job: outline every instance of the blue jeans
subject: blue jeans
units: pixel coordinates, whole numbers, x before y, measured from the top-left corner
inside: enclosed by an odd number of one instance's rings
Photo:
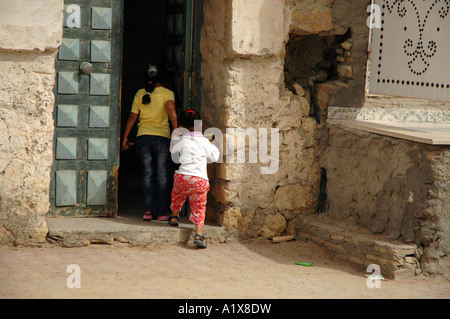
[[[150,211],[156,217],[170,214],[170,192],[169,167],[170,153],[169,151],[170,139],[161,136],[147,135],[140,135],[136,141],[136,149],[141,162],[142,174],[142,188],[144,204],[144,211]]]

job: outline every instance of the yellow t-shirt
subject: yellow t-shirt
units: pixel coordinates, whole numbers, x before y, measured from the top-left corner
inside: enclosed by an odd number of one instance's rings
[[[166,102],[170,100],[175,101],[174,93],[170,90],[163,87],[156,87],[152,93],[150,93],[151,102],[146,105],[142,103],[142,97],[147,93],[145,89],[140,89],[136,94],[133,101],[131,112],[139,115],[138,129],[137,136],[146,135],[155,135],[170,138],[170,133],[169,118],[165,106]]]

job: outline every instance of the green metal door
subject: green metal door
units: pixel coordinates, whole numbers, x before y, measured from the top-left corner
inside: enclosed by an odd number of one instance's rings
[[[200,69],[201,65],[200,42],[201,30],[203,22],[203,12],[204,0],[167,0],[167,50],[167,62],[170,68],[174,71],[173,80],[176,100],[183,103],[177,103],[177,107],[181,107],[185,109],[190,107],[198,112],[201,112],[201,78]]]
[[[193,109],[200,113],[201,111],[201,66],[202,60],[200,48],[201,32],[203,25],[203,16],[204,0],[192,0],[192,10],[191,31],[192,29],[191,42],[190,56],[191,64],[190,62],[191,67],[189,75],[190,81],[189,91],[190,93],[189,99],[189,103],[194,106]]]
[[[120,99],[122,40],[122,22],[123,0],[65,0],[63,38],[56,62],[57,76],[55,90],[56,99],[54,117],[55,122],[54,159],[50,197],[51,206],[49,215],[72,216],[113,216],[117,214],[117,173],[119,165]]]
[[[183,70],[184,61],[185,27],[186,7],[185,0],[167,0],[166,5],[166,21],[167,25],[166,32],[166,62],[172,73],[172,87],[169,88],[175,92],[175,100],[177,108],[183,108],[183,102],[184,90],[183,77],[184,79]]]

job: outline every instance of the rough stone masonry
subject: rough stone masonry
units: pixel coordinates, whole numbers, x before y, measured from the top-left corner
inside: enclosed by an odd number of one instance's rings
[[[329,100],[352,101],[351,106],[361,106],[363,102],[365,73],[364,68],[367,58],[367,33],[365,9],[367,5],[357,1],[351,1],[351,15],[349,2],[328,0],[314,1],[279,1],[273,0],[244,2],[234,1],[209,1],[205,3],[205,17],[202,35],[202,56],[203,100],[202,113],[206,127],[216,127],[223,130],[229,127],[256,128],[278,128],[280,135],[280,168],[275,174],[261,175],[259,164],[217,164],[210,167],[211,187],[209,218],[217,220],[228,229],[237,228],[252,236],[261,235],[270,238],[284,234],[293,234],[295,230],[295,217],[304,214],[313,214],[316,210],[320,178],[320,168],[318,160],[321,151],[319,143],[325,123],[317,124],[311,113],[311,95],[308,87],[302,87],[294,75],[301,75],[301,70],[294,71],[291,85],[287,88],[285,82],[287,57],[294,61],[294,53],[286,51],[286,45],[306,36],[334,37],[347,35],[352,28],[351,37],[342,45],[342,56],[347,55],[347,66],[351,69],[354,63],[357,69],[351,72],[339,70],[340,78],[318,85],[318,100],[323,118]],[[290,69],[295,70],[296,62],[289,63]],[[309,48],[305,48],[304,57],[308,57]],[[222,12],[220,19],[213,12]],[[335,63],[344,64],[335,59]]]
[[[24,1],[2,1],[0,13],[0,75],[2,79],[0,87],[0,243],[33,244],[45,241],[48,230],[44,215],[48,212],[49,202],[50,168],[53,161],[53,141],[54,125],[53,118],[54,100],[53,89],[55,82],[55,59],[62,37],[63,0],[26,0]]]

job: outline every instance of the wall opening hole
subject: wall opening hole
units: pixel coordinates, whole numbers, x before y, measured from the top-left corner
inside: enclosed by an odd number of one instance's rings
[[[300,85],[306,90],[309,88],[309,81],[312,76],[315,76],[315,83],[321,83],[326,81],[345,80],[351,77],[351,74],[346,74],[340,71],[345,69],[338,66],[349,66],[351,71],[351,66],[352,60],[351,51],[352,45],[351,32],[349,29],[344,35],[307,35],[301,36],[295,35],[291,35],[289,41],[286,46],[285,69],[285,84],[286,88],[294,92],[293,85],[296,83]]]

